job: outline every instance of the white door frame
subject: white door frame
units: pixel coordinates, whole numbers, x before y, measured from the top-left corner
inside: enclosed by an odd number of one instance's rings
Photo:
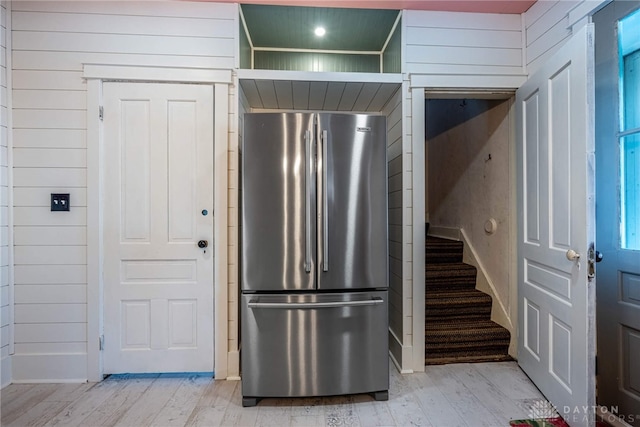
[[[227,356],[228,352],[228,309],[227,248],[228,212],[227,208],[228,178],[229,86],[233,83],[231,70],[201,69],[170,67],[147,67],[89,64],[84,64],[83,77],[87,83],[87,376],[89,381],[95,382],[103,380],[103,354],[99,349],[100,338],[103,332],[103,259],[103,173],[104,169],[102,153],[104,149],[103,128],[100,118],[100,107],[102,103],[102,87],[104,81],[118,81],[205,84],[214,86],[214,241],[213,245],[214,259],[214,367],[216,379],[226,379],[228,372]]]
[[[410,74],[408,90],[411,96],[410,114],[411,118],[410,141],[412,176],[412,242],[412,262],[411,278],[414,285],[412,291],[413,314],[412,321],[413,331],[424,331],[425,325],[424,299],[425,295],[425,272],[424,268],[425,250],[424,244],[418,244],[425,240],[425,214],[427,206],[426,193],[425,138],[425,101],[427,92],[434,91],[455,95],[457,93],[467,93],[469,98],[486,96],[495,93],[513,92],[526,81],[526,76],[466,75],[436,75]],[[411,366],[402,366],[404,372],[425,372],[424,333],[414,333],[411,349]],[[515,207],[515,155],[512,155],[510,173],[514,184],[511,189],[513,203]],[[516,243],[515,232],[515,209],[512,209],[511,227],[512,241]],[[512,254],[509,264],[512,271],[510,276],[515,277],[515,254]],[[516,295],[511,295],[509,302],[511,308],[517,303]],[[511,143],[515,148],[515,133],[512,126],[510,137]],[[517,316],[516,311],[512,309],[511,316]],[[510,114],[514,117],[512,104]]]

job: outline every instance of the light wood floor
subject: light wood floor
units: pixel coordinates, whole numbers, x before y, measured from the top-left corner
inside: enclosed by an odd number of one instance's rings
[[[315,398],[281,399],[264,399],[255,408],[241,408],[241,383],[236,381],[217,381],[204,377],[187,377],[167,374],[109,378],[100,383],[78,384],[12,384],[1,390],[1,426],[8,426],[165,426],[431,426],[508,426],[510,419],[528,418],[533,405],[544,404],[542,395],[517,366],[515,362],[428,366],[425,373],[402,375],[391,367],[389,402],[376,402],[368,395]]]

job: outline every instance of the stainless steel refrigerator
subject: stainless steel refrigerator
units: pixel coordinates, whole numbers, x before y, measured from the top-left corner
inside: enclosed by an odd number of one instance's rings
[[[292,113],[251,113],[244,116],[244,132],[241,153],[241,363],[243,406],[253,406],[262,397],[294,397],[370,393],[378,400],[388,399],[388,254],[386,120],[384,116],[355,114]]]

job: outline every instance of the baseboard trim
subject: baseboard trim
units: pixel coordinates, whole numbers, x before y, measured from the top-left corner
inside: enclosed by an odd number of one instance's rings
[[[430,236],[444,238],[459,241],[461,241],[461,236],[460,229],[456,228],[448,227],[436,226],[430,225],[428,232],[429,237]]]
[[[228,370],[227,375],[227,380],[240,380],[240,353],[241,352],[238,350],[228,352],[227,361]]]
[[[12,359],[11,355],[0,359],[0,389],[3,388],[12,383]]]
[[[412,373],[415,371],[410,368],[404,368],[407,366],[412,366],[413,347],[403,345],[400,340],[390,328],[389,331],[389,353],[392,360],[398,371],[403,374]],[[400,362],[397,355],[393,353],[399,353]]]
[[[394,365],[400,374],[412,374],[414,370],[410,369],[402,369],[400,365],[390,350],[389,355],[391,360]]]
[[[80,383],[87,382],[87,353],[81,353],[79,354],[14,354],[12,357],[12,377],[13,383]]]

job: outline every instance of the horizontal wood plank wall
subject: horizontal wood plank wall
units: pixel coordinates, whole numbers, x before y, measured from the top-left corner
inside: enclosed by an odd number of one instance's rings
[[[526,43],[526,63],[528,74],[535,72],[554,52],[568,40],[572,33],[573,26],[606,4],[611,0],[554,0],[552,1],[537,1],[524,15],[524,20]]]
[[[525,20],[526,42],[526,63],[529,74],[535,71],[544,61],[547,57],[551,55],[568,39],[571,34],[571,30],[568,20],[568,14],[580,1],[544,1],[537,2],[524,14]]]
[[[485,14],[450,12],[418,11],[410,10],[403,13],[405,32],[404,72],[412,74],[444,74],[523,75],[522,34],[521,15],[505,14]]]
[[[387,117],[387,131],[388,189],[389,229],[389,304],[390,350],[395,360],[399,363],[402,359],[402,347],[404,335],[404,315],[403,307],[405,295],[403,291],[403,217],[402,213],[403,207],[403,171],[402,138],[403,134],[402,123],[402,91],[398,90],[396,94],[387,105],[384,112]]]
[[[11,368],[10,345],[11,310],[9,284],[9,249],[9,198],[8,141],[7,122],[8,112],[7,107],[8,103],[7,74],[7,42],[7,10],[4,1],[0,5],[0,131],[0,388],[11,382]]]
[[[237,33],[237,6],[233,4],[215,4],[203,2],[21,2],[13,2],[12,15],[13,38],[15,195],[15,258],[16,318],[14,372],[14,381],[46,380],[82,380],[87,377],[86,360],[87,345],[98,345],[86,341],[87,278],[86,257],[87,164],[86,155],[86,83],[81,77],[84,63],[144,66],[165,66],[233,69],[235,61],[235,37]],[[49,195],[53,192],[69,192],[71,196],[71,212],[49,212]],[[229,205],[229,218],[234,221],[236,205]],[[230,177],[230,188],[238,183]],[[229,340],[237,339],[237,334],[229,334]],[[230,257],[230,278],[233,270]]]

